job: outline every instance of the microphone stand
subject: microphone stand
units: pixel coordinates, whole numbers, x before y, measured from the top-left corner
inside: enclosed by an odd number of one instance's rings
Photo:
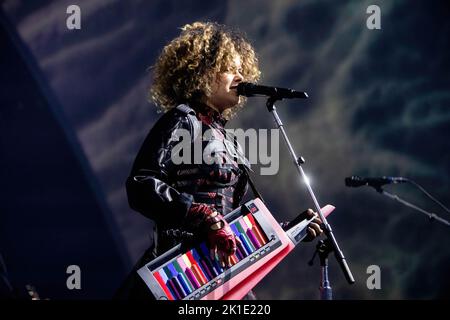
[[[430,222],[437,221],[438,221],[450,227],[450,223],[449,221],[445,219],[440,217],[434,213],[430,212],[427,211],[407,201],[402,199],[398,196],[394,194],[388,192],[383,189],[380,186],[375,188],[377,192],[378,192],[384,195],[409,207],[428,216]]]
[[[297,157],[297,156],[284,129],[283,125],[277,113],[276,108],[274,103],[277,101],[282,100],[283,97],[279,96],[272,96],[267,99],[266,106],[268,111],[272,114],[279,129],[280,130],[285,141],[294,163],[300,175],[307,187],[309,193],[314,203],[316,209],[322,222],[322,227],[331,247],[330,251],[333,251],[338,263],[341,268],[348,283],[352,285],[355,281],[346,261],[343,253],[339,247],[330,225],[327,221],[321,210],[321,207],[318,202],[307,178],[301,166],[305,161],[303,157]]]
[[[313,265],[313,261],[317,253],[319,255],[321,270],[321,277],[319,289],[320,293],[320,300],[332,300],[332,290],[329,279],[328,274],[328,256],[332,249],[329,242],[327,238],[326,240],[319,240],[316,246],[316,249],[312,258],[308,263],[311,267]]]

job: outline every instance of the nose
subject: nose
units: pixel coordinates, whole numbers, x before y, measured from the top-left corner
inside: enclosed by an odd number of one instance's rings
[[[243,79],[244,79],[242,75],[238,70],[237,73],[235,75],[234,81],[238,83],[243,81]]]

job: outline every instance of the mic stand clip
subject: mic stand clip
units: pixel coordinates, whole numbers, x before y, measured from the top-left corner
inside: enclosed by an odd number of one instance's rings
[[[312,258],[308,263],[312,267],[314,259],[317,253],[319,255],[321,270],[321,278],[319,290],[320,290],[320,300],[332,300],[332,290],[329,279],[328,274],[328,256],[333,250],[328,239],[323,240],[319,240],[316,246],[314,254]]]

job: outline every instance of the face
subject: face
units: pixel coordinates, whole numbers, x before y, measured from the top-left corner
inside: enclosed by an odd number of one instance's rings
[[[217,75],[215,81],[212,86],[212,92],[210,97],[208,97],[206,102],[208,106],[220,112],[233,107],[237,105],[240,101],[240,97],[237,93],[237,85],[244,80],[241,74],[242,70],[240,57],[236,56],[233,60],[233,65],[226,71]]]

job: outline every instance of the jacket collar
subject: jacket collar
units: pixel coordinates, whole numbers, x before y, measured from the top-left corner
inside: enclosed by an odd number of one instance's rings
[[[220,112],[217,111],[206,105],[202,104],[197,104],[194,109],[196,111],[198,119],[203,123],[207,125],[210,125],[214,123],[218,123],[222,126],[226,126],[225,125],[227,121]]]

